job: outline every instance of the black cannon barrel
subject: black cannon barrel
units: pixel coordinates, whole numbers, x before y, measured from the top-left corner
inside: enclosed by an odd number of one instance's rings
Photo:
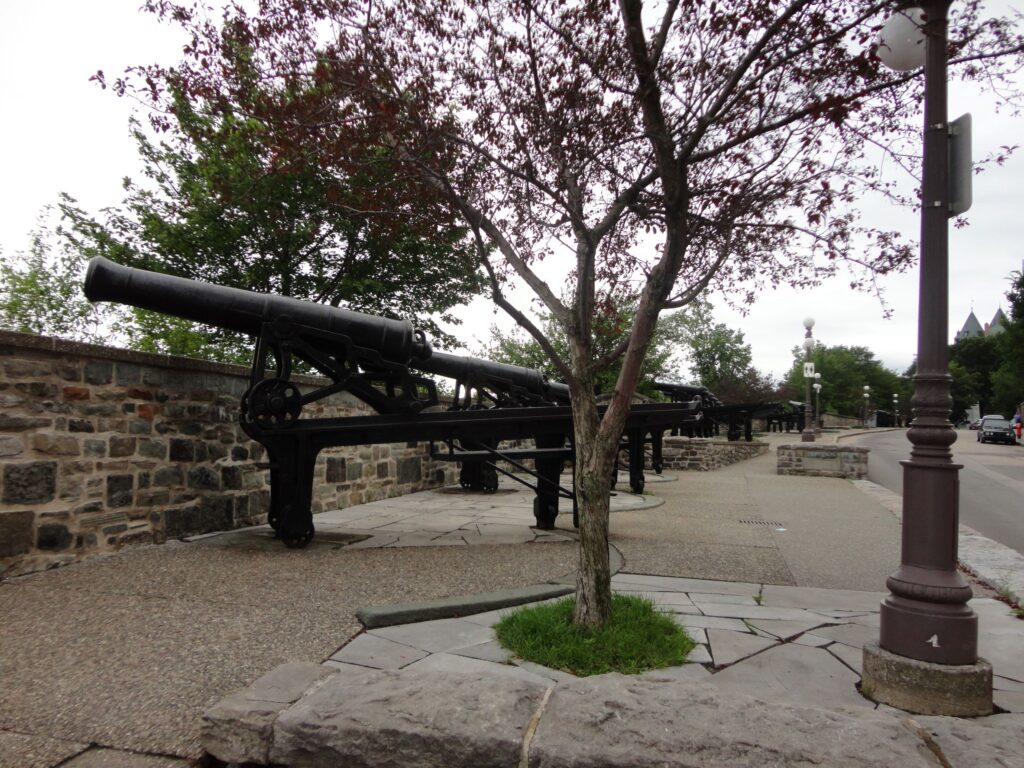
[[[656,390],[671,396],[679,397],[686,396],[691,397],[700,397],[707,405],[721,405],[721,401],[709,390],[705,386],[689,385],[667,382],[655,382],[654,387]]]
[[[377,350],[386,360],[403,364],[430,357],[432,351],[428,342],[416,332],[409,321],[384,318],[336,307],[286,297],[211,284],[185,278],[119,265],[102,257],[90,259],[85,282],[85,296],[92,301],[113,301],[255,336],[260,335],[263,324],[285,316],[295,323],[347,336],[358,346]]]
[[[429,359],[413,363],[414,367],[425,372],[460,380],[475,378],[499,387],[503,382],[507,382],[532,394],[554,400],[568,402],[569,395],[567,386],[559,382],[549,382],[540,370],[465,356],[459,356],[435,351]]]

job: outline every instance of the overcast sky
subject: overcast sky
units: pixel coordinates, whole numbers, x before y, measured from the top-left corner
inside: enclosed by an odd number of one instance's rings
[[[27,248],[28,235],[40,210],[65,190],[90,211],[121,201],[121,177],[138,173],[137,155],[126,124],[133,105],[87,80],[99,68],[112,80],[128,65],[155,62],[171,63],[178,60],[183,37],[176,29],[159,25],[152,16],[137,12],[141,0],[36,0],[0,3],[0,103],[4,106],[0,129],[0,145],[5,153],[0,191],[0,247],[8,255]],[[755,366],[779,377],[791,366],[791,349],[802,341],[804,317],[815,317],[814,335],[826,344],[867,345],[886,366],[901,372],[912,360],[916,346],[917,269],[910,273],[886,278],[882,283],[893,316],[887,320],[876,297],[853,293],[841,278],[809,291],[780,290],[762,295],[744,317],[713,298],[716,319],[744,332],[753,350]],[[1002,168],[992,169],[974,179],[974,206],[967,216],[971,226],[950,232],[950,339],[972,309],[984,325],[1001,305],[1005,310],[1008,273],[1021,269],[1024,256],[1024,148]],[[972,111],[975,158],[1002,145],[1024,143],[1024,118],[994,113],[991,103],[955,88],[950,94],[950,117]],[[483,339],[491,322],[508,327],[508,319],[493,313],[488,303],[480,300],[466,310],[465,340],[474,346],[473,335]],[[866,212],[885,226],[902,230],[916,242],[919,221],[914,213],[873,204]]]

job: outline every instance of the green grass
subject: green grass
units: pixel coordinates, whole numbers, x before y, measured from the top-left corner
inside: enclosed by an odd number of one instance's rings
[[[633,674],[682,663],[695,644],[682,628],[667,616],[656,611],[652,602],[635,596],[612,595],[612,620],[605,626],[596,630],[580,629],[571,624],[575,598],[524,608],[508,615],[495,626],[496,636],[501,645],[523,659],[580,676],[586,676],[611,672]]]

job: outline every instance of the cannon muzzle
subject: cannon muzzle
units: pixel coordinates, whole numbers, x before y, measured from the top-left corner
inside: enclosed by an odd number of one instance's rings
[[[458,356],[435,351],[428,360],[414,362],[413,366],[422,371],[458,380],[501,389],[511,387],[522,390],[538,398],[563,404],[569,404],[568,386],[559,382],[549,382],[542,372],[536,369],[470,357]]]
[[[102,257],[90,259],[85,282],[85,296],[92,301],[113,301],[259,337],[265,324],[283,319],[319,330],[346,336],[359,346],[377,351],[387,361],[403,364],[428,359],[432,352],[429,342],[408,321],[384,318],[336,307],[280,296],[221,286],[116,264]]]

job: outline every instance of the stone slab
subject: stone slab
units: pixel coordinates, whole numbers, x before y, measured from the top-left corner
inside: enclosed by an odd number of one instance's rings
[[[733,664],[775,645],[777,641],[773,638],[766,638],[755,634],[738,632],[722,629],[707,629],[707,635],[710,651],[716,667],[721,667]]]
[[[935,768],[933,756],[921,750],[919,737],[894,719],[867,709],[841,713],[785,702],[765,702],[747,696],[719,691],[713,684],[668,682],[660,683],[618,675],[601,675],[558,685],[553,691],[530,748],[530,768],[610,768],[623,765],[632,768],[725,768],[812,765],[864,768],[898,765],[902,768]]]
[[[452,649],[449,653],[454,655],[467,657],[500,664],[507,664],[512,654],[496,641],[489,641],[487,642],[456,649]]]
[[[838,706],[874,708],[874,703],[863,698],[855,688],[858,678],[850,669],[825,649],[784,644],[767,650],[715,674],[714,681],[722,690],[737,694],[748,694],[755,690],[758,696],[772,701],[787,702],[832,709]]]
[[[689,628],[711,629],[711,628],[732,630],[739,632],[749,631],[748,626],[741,620],[711,616],[682,614],[670,614],[674,621],[684,627]]]
[[[285,765],[332,768],[339,765],[392,767],[409,765],[421,768],[478,768],[482,766],[515,766],[518,762],[522,737],[548,686],[514,678],[496,676],[482,680],[476,675],[406,669],[400,672],[376,671],[353,684],[337,676],[280,715],[274,727],[273,762]]]
[[[627,573],[619,573],[612,577],[613,586],[629,584],[639,584],[652,591],[696,592],[706,594],[727,594],[749,596],[757,595],[761,590],[761,585],[744,582],[735,582]]]
[[[757,630],[782,640],[789,640],[798,635],[821,626],[827,620],[817,621],[759,620],[748,620],[747,624]]]
[[[915,717],[916,722],[925,728],[941,749],[949,764],[958,768],[1017,768],[1024,764],[1024,714],[1004,714],[971,720],[947,717]]]
[[[204,749],[222,761],[230,763],[252,763],[263,765],[268,764],[274,723],[279,714],[317,684],[338,675],[338,670],[321,665],[304,663],[288,663],[275,668],[248,687],[218,702],[203,715],[201,726],[201,740]]]
[[[430,673],[464,675],[476,675],[482,685],[491,679],[497,677],[519,679],[538,685],[543,684],[549,686],[553,684],[550,678],[511,663],[497,663],[452,653],[435,653],[407,667],[405,671],[412,673]]]
[[[707,616],[738,619],[769,619],[799,621],[814,621],[819,618],[807,610],[796,608],[777,608],[755,605],[719,604],[705,603],[700,606],[700,610]]]
[[[762,595],[762,605],[773,607],[786,608],[826,609],[852,611],[877,612],[881,601],[889,594],[884,592],[867,592],[851,590],[765,585]]]
[[[378,669],[400,669],[426,656],[427,652],[389,639],[369,634],[363,634],[358,636],[330,657],[329,660]]]
[[[857,624],[850,623],[827,627],[821,627],[814,630],[815,635],[831,639],[854,648],[862,648],[866,643],[877,642],[879,633],[877,628],[864,626]]]
[[[494,637],[492,629],[461,619],[443,619],[368,630],[370,634],[432,653],[436,653],[489,641]]]

